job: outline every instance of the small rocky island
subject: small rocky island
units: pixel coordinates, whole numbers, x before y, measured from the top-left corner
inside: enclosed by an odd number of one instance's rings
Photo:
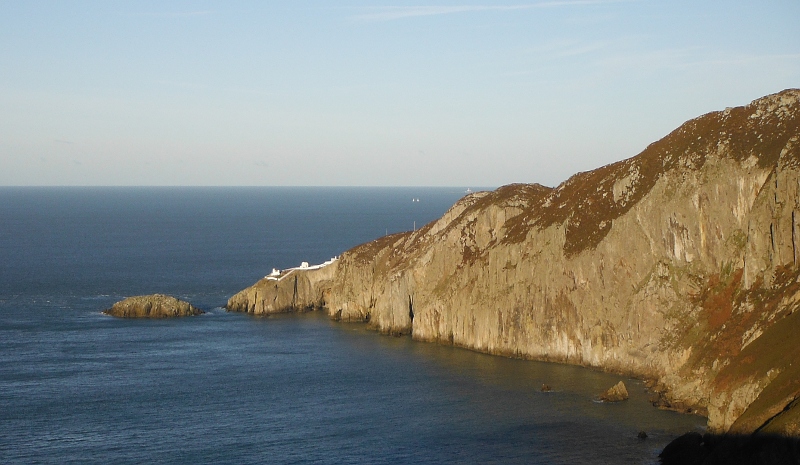
[[[160,294],[148,295],[129,297],[116,303],[110,308],[102,312],[105,314],[122,318],[163,318],[189,316],[193,316],[205,313],[188,303],[171,296]]]

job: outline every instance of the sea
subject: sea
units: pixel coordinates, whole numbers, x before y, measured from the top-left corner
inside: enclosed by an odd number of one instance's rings
[[[413,229],[440,217],[467,188],[157,187],[0,187],[0,464],[654,464],[663,445],[687,431],[703,431],[704,418],[654,409],[642,381],[578,367],[507,358],[372,332],[360,324],[332,322],[321,312],[260,317],[224,311],[227,298],[275,269],[321,263],[360,243],[391,233]],[[163,292],[184,299],[207,312],[202,316],[173,319],[116,319],[100,312],[126,296]],[[631,399],[615,404],[596,402],[596,395],[623,379]]]

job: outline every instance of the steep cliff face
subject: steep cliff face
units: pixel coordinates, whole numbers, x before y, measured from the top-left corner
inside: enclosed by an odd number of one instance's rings
[[[790,335],[800,323],[795,311],[800,303],[797,215],[800,211],[800,90],[789,90],[754,101],[748,106],[712,113],[688,122],[635,157],[575,176],[553,189],[537,185],[509,185],[492,192],[471,194],[458,202],[442,218],[417,231],[388,236],[343,253],[330,280],[313,290],[332,317],[352,321],[366,321],[379,331],[411,334],[415,339],[447,343],[491,353],[585,365],[652,379],[666,406],[708,414],[711,430],[752,431],[767,425],[777,432],[799,431],[794,403],[800,394],[800,378],[792,361],[797,350]]]

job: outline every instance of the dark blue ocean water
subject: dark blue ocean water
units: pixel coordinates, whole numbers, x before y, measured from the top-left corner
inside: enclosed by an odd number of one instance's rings
[[[222,311],[226,298],[275,268],[322,262],[361,242],[437,219],[464,191],[444,188],[0,188],[0,463],[274,463],[287,464],[462,463],[599,464],[654,463],[658,451],[673,437],[704,424],[701,418],[652,409],[641,382],[626,379],[632,399],[622,404],[596,404],[591,398],[618,381],[618,377],[582,368],[509,359],[371,333],[359,325],[332,323],[322,313],[258,318]],[[204,316],[175,320],[120,320],[98,313],[125,296],[156,292],[175,294],[208,311]],[[540,393],[542,383],[553,385],[555,392]],[[641,429],[651,436],[643,442],[635,437]]]

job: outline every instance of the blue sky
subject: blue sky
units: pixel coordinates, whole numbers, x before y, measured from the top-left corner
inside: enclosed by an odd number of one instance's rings
[[[465,1],[377,2],[268,1],[252,2],[0,1],[0,185],[417,185],[496,186],[513,182],[536,182],[554,186],[573,174],[632,156],[688,119],[800,84],[800,1],[598,1],[487,2]]]

